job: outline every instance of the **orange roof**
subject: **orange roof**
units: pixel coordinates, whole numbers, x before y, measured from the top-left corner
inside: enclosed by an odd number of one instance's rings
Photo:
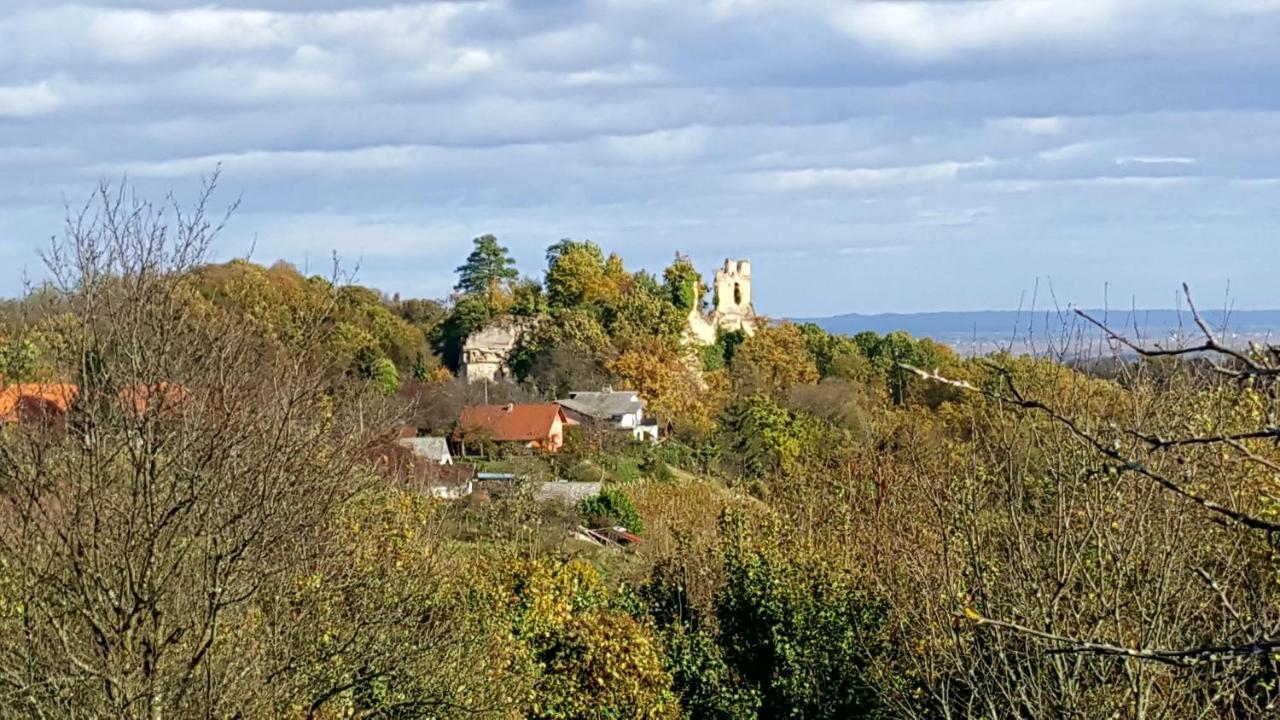
[[[78,387],[71,384],[41,383],[13,384],[0,390],[0,422],[18,422],[21,418],[21,410],[33,403],[43,403],[48,409],[63,413],[67,413],[78,395]]]
[[[561,407],[553,402],[548,404],[492,405],[467,407],[462,410],[458,425],[458,434],[480,431],[486,432],[493,441],[539,441],[548,439],[557,418],[563,423],[565,419]]]
[[[155,410],[162,413],[167,413],[178,409],[189,397],[189,392],[181,385],[164,382],[149,384],[135,384],[120,389],[118,395],[125,408],[131,409],[139,416],[143,415],[149,410]]]

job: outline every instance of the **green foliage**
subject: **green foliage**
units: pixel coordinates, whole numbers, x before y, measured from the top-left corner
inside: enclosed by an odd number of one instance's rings
[[[663,636],[666,651],[665,662],[687,718],[702,720],[753,720],[759,716],[761,701],[760,691],[744,682],[726,661],[723,650],[713,634],[704,630],[693,631],[682,624],[674,624]]]
[[[660,295],[635,287],[624,292],[614,301],[605,306],[602,311],[604,326],[614,343],[621,346],[638,344],[649,338],[660,338],[672,343],[677,343],[686,325],[686,317]]]
[[[722,520],[726,544],[724,552],[725,583],[714,604],[725,660],[761,696],[761,717],[822,718],[838,719],[873,716],[879,708],[879,699],[869,677],[870,664],[887,649],[882,633],[888,608],[832,564],[821,552],[800,552],[781,542],[773,527],[754,532],[742,518],[728,513]]]
[[[734,346],[729,370],[735,388],[739,394],[763,393],[780,396],[794,386],[817,382],[819,378],[817,366],[807,347],[806,338],[799,326],[785,322],[778,324],[759,327],[753,335]]]
[[[806,348],[815,361],[819,374],[823,378],[835,378],[871,384],[881,379],[883,374],[872,366],[870,361],[858,341],[848,336],[830,334],[815,324],[808,323],[800,326],[805,339]]]
[[[337,286],[320,277],[304,278],[293,266],[281,262],[267,268],[240,259],[225,264],[203,266],[191,277],[199,301],[235,314],[267,341],[294,352],[321,353],[337,368],[362,377],[370,377],[373,364],[378,358],[387,358],[398,371],[409,372],[419,358],[430,354],[424,329],[433,322],[438,305],[429,301],[386,301],[378,291],[357,285]],[[315,318],[325,318],[325,323],[317,324]]]
[[[604,488],[599,495],[586,498],[581,501],[579,508],[580,514],[585,521],[596,526],[607,524],[620,524],[636,534],[644,533],[644,524],[631,501],[624,492],[616,488]]]
[[[720,417],[720,431],[726,449],[744,477],[760,479],[779,473],[788,474],[806,462],[813,462],[836,450],[838,446],[833,437],[833,428],[808,413],[790,411],[762,393],[729,403]]]
[[[609,592],[597,571],[586,562],[545,559],[520,564],[516,572],[512,593],[516,600],[514,625],[516,638],[528,648],[539,670],[533,698],[524,716],[549,720],[622,720],[626,718],[675,719],[679,712],[678,701],[671,688],[671,678],[663,666],[661,649],[649,626],[616,607],[627,600]]]
[[[415,493],[381,492],[357,499],[347,510],[330,539],[337,541],[341,554],[273,594],[264,594],[259,623],[264,637],[272,636],[280,644],[272,660],[282,668],[293,668],[273,683],[273,691],[297,711],[280,713],[288,716],[421,718],[415,708],[454,707],[468,714],[491,707],[514,707],[531,697],[531,662],[524,647],[511,643],[505,610],[506,596],[493,579],[475,571],[475,563],[444,552],[433,533],[438,519],[430,501]]]
[[[474,295],[465,295],[460,297],[444,321],[438,325],[432,338],[447,366],[455,370],[459,367],[462,357],[462,349],[468,337],[473,333],[487,326],[493,318],[492,308],[487,298]]]
[[[713,372],[727,367],[732,364],[735,355],[738,348],[747,338],[746,334],[741,330],[726,331],[718,329],[715,343],[699,349],[702,365],[704,372]]]
[[[592,241],[577,241],[564,239],[548,248],[546,255],[548,264],[545,281],[548,303],[553,308],[578,308],[600,300],[616,296],[620,288],[608,276],[605,257],[600,247]]]
[[[514,260],[509,254],[509,250],[499,244],[495,236],[486,234],[473,240],[474,247],[464,263],[455,270],[459,277],[455,290],[468,295],[486,295],[506,283],[518,279],[518,272],[514,266]]]
[[[15,337],[0,343],[0,381],[11,383],[28,382],[35,379],[39,368],[41,357],[40,349],[31,339],[23,337],[19,338]]]
[[[546,312],[548,308],[545,296],[540,285],[535,280],[525,279],[514,284],[511,291],[510,313],[515,316],[528,317],[536,317]]]
[[[399,374],[395,365],[390,359],[384,357],[374,360],[371,369],[371,377],[376,383],[381,393],[388,396],[400,388]]]
[[[691,260],[683,255],[678,255],[675,261],[664,270],[664,287],[669,301],[684,317],[695,309],[701,309],[702,299],[706,292],[706,287]]]

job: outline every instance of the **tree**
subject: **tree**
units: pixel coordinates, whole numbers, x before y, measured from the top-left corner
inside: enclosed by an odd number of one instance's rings
[[[463,265],[459,266],[455,271],[459,277],[455,290],[467,295],[484,296],[507,282],[515,281],[519,276],[514,260],[509,254],[509,250],[499,244],[495,236],[487,234],[473,239],[474,248]]]
[[[422,718],[427,717],[511,717],[529,701],[536,672],[524,647],[511,642],[506,595],[495,573],[447,546],[440,534],[441,516],[448,511],[419,493],[383,489],[358,498],[336,515],[328,531],[312,541],[327,550],[305,576],[284,577],[269,586],[260,603],[264,631],[278,640],[269,647],[275,665],[297,667],[265,689],[276,698],[277,714],[298,717]]]
[[[677,254],[675,261],[664,270],[664,287],[670,303],[685,316],[696,309],[701,310],[707,289],[691,260],[682,254]]]
[[[549,720],[576,718],[599,720],[628,717],[662,719],[679,717],[679,704],[671,688],[671,677],[663,666],[661,649],[648,624],[620,609],[620,598],[608,590],[597,570],[582,560],[562,561],[550,558],[518,564],[513,575],[513,586],[510,592],[516,603],[514,619],[516,637],[529,648],[542,672],[535,686],[535,696],[524,716]]]
[[[734,352],[730,372],[735,384],[741,394],[760,392],[771,394],[784,394],[795,385],[816,383],[820,377],[813,358],[809,352],[804,334],[797,325],[785,322],[774,325],[764,325],[757,329],[756,333],[741,343]]]
[[[646,412],[670,429],[694,437],[709,435],[713,426],[712,415],[715,411],[715,402],[696,370],[667,343],[655,340],[632,347],[606,363],[606,369],[621,380],[623,386],[636,390],[648,403]]]
[[[1119,362],[1115,381],[1096,379],[1048,360],[998,357],[983,364],[984,376],[962,381],[928,369],[906,368],[917,377],[969,395],[970,403],[940,408],[974,430],[969,452],[952,460],[949,449],[937,454],[941,466],[913,471],[923,485],[901,487],[889,505],[905,508],[882,520],[898,535],[911,538],[908,548],[882,542],[874,571],[900,599],[894,602],[907,643],[921,642],[910,673],[928,673],[927,707],[901,703],[911,716],[990,714],[996,708],[1020,707],[1025,715],[1164,717],[1262,717],[1274,713],[1280,626],[1274,576],[1275,501],[1268,490],[1278,459],[1269,418],[1275,417],[1276,356],[1269,350],[1242,351],[1222,344],[1191,304],[1192,316],[1205,341],[1153,349],[1103,328],[1115,350],[1136,353],[1144,360]],[[1200,362],[1182,359],[1216,357],[1216,370],[1206,373]]]
[[[25,337],[13,337],[0,342],[0,380],[6,383],[27,382],[34,380],[39,366],[41,353],[40,349],[32,339]]]
[[[614,255],[606,259],[600,247],[592,241],[577,241],[565,239],[549,247],[546,254],[548,265],[545,282],[548,301],[552,307],[565,309],[578,308],[598,302],[616,300],[629,276],[622,267],[621,260]]]
[[[580,503],[579,514],[594,527],[600,527],[602,523],[613,523],[620,524],[636,534],[643,534],[644,524],[628,497],[622,490],[614,488],[605,488],[597,495],[586,498]]]
[[[884,603],[863,588],[819,550],[794,548],[779,540],[777,528],[767,525],[754,531],[739,517],[727,513],[721,520],[726,537],[724,552],[725,583],[715,602],[725,660],[761,697],[760,716],[811,719],[869,717],[881,706],[870,672],[871,665],[888,647],[882,635],[886,609]]]
[[[834,429],[808,413],[790,411],[762,393],[732,401],[720,415],[720,430],[724,444],[730,451],[731,464],[739,468],[743,475],[757,479],[793,473],[804,463],[815,464],[840,448]]]
[[[221,222],[205,214],[213,182],[193,208],[155,206],[104,183],[87,211],[70,219],[66,236],[53,244],[46,257],[61,306],[74,323],[51,364],[63,379],[79,377],[84,386],[63,428],[21,424],[0,429],[0,563],[0,690],[5,698],[1,715],[26,717],[270,716],[277,713],[266,686],[286,682],[298,668],[271,662],[272,637],[260,623],[261,590],[283,576],[302,576],[319,557],[317,540],[342,504],[365,486],[361,452],[373,433],[394,424],[394,412],[366,383],[347,383],[322,352],[293,353],[201,295],[193,270],[203,261]],[[296,328],[301,337],[321,338],[330,317],[299,313]]]

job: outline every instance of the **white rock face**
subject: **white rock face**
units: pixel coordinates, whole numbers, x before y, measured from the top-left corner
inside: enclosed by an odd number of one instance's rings
[[[528,318],[500,318],[488,326],[468,337],[463,347],[462,357],[461,374],[468,382],[496,381],[510,378],[510,369],[507,363],[510,353],[518,343],[533,327],[533,321]]]

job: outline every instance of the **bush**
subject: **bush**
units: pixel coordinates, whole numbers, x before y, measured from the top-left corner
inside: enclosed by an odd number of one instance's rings
[[[882,635],[887,609],[882,601],[862,588],[820,551],[786,546],[771,527],[750,529],[744,519],[728,513],[723,518],[725,583],[714,605],[723,656],[728,667],[759,693],[761,716],[818,719],[874,716],[881,708],[878,694],[870,676],[871,664],[889,649]]]
[[[584,499],[580,505],[580,512],[585,521],[598,527],[607,524],[619,524],[640,535],[644,529],[644,525],[629,498],[620,489],[606,488],[598,495]]]

